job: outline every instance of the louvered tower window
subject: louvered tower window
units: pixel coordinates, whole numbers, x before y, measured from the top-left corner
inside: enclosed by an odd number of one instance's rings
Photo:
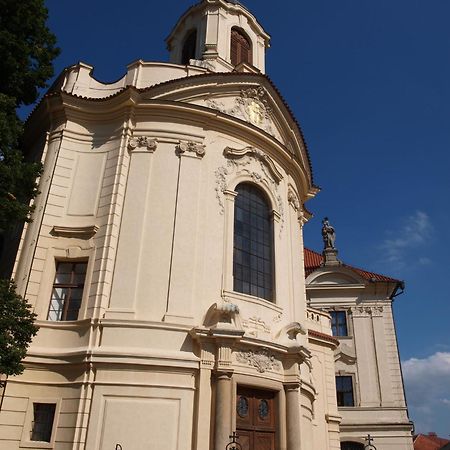
[[[231,33],[231,63],[235,66],[241,63],[245,63],[252,64],[252,48],[250,39],[246,36],[243,32],[236,28],[232,28]]]
[[[188,34],[186,38],[183,46],[182,53],[181,64],[185,65],[189,64],[190,59],[195,59],[196,55],[196,49],[197,33],[195,29]]]

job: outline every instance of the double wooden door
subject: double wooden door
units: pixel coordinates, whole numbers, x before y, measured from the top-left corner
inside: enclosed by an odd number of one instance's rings
[[[256,390],[245,388],[238,388],[237,394],[236,411],[236,426],[242,450],[276,450],[276,406],[275,393],[270,391]]]

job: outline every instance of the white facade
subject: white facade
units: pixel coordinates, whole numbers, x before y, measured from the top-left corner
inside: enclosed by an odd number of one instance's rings
[[[264,76],[264,52],[269,38],[245,7],[220,0],[207,0],[190,9],[180,20],[168,38],[172,63],[132,63],[123,79],[114,84],[102,84],[91,77],[92,68],[82,63],[67,69],[28,120],[29,149],[45,163],[33,221],[24,228],[13,274],[20,292],[32,303],[40,330],[29,349],[24,375],[9,379],[0,419],[0,449],[37,448],[101,450],[122,449],[224,450],[232,431],[238,430],[246,440],[243,447],[294,450],[340,449],[340,413],[336,404],[334,355],[339,341],[331,336],[330,315],[307,305],[303,253],[302,227],[310,216],[303,204],[316,194],[308,154],[299,127],[269,79]],[[236,203],[241,185],[255,187],[269,207],[272,245],[273,293],[268,300],[235,288]],[[251,47],[250,59],[233,66],[230,38],[235,29]],[[187,33],[197,29],[195,55],[188,65],[180,65]],[[245,425],[247,396],[259,406],[251,426]],[[48,430],[45,422],[50,414],[55,419]],[[396,391],[388,398],[397,401]]]
[[[334,315],[333,335],[341,343],[335,351],[335,369],[336,377],[351,380],[352,390],[352,404],[340,404],[338,394],[338,407],[342,420],[340,427],[341,442],[359,442],[365,444],[365,438],[369,433],[373,438],[377,449],[412,449],[412,424],[409,420],[405,400],[392,307],[394,297],[402,293],[403,284],[397,280],[342,264],[327,264],[322,256],[306,249],[307,297],[309,305]]]

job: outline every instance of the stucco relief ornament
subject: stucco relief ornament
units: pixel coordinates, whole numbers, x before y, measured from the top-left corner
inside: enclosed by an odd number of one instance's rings
[[[354,317],[367,317],[372,315],[372,308],[369,306],[357,306],[351,308],[351,311]]]
[[[288,194],[288,200],[289,204],[293,207],[295,211],[298,211],[300,208],[300,203],[296,193],[290,188],[289,187]]]
[[[242,149],[235,149],[230,147],[226,147],[223,153],[227,160],[226,166],[219,167],[215,172],[216,182],[216,197],[218,200],[220,208],[220,213],[224,214],[224,207],[223,194],[228,188],[228,181],[231,177],[245,174],[250,177],[256,183],[264,184],[272,193],[276,201],[279,217],[280,215],[280,234],[284,225],[284,210],[282,198],[278,191],[278,186],[283,177],[270,157],[261,150],[250,146]],[[258,171],[255,170],[255,165],[251,165],[256,161],[260,167]]]
[[[260,332],[268,334],[270,334],[271,330],[269,326],[259,317],[254,316],[242,321],[242,325],[244,329],[248,330],[248,334],[257,337]]]
[[[202,159],[206,152],[205,149],[205,145],[197,143],[192,141],[184,142],[180,141],[177,146],[177,153],[178,155],[187,154],[192,153],[190,154],[194,154],[198,157]]]
[[[267,349],[262,349],[256,352],[250,351],[236,352],[236,357],[237,361],[251,366],[255,368],[259,373],[263,373],[270,370],[275,370],[279,371],[281,368],[281,363],[276,359],[274,355],[270,354]]]
[[[243,106],[244,113],[248,121],[258,126],[262,126],[266,119],[270,121],[270,116],[271,110],[266,99],[266,92],[261,86],[256,88],[251,88],[241,91],[240,97],[236,99],[236,103]]]
[[[128,145],[128,149],[131,151],[141,147],[145,148],[151,153],[152,153],[156,150],[157,146],[157,140],[155,139],[150,138],[146,136],[135,136],[137,137],[132,137],[129,141]]]
[[[272,112],[267,100],[267,94],[264,88],[260,87],[249,88],[241,91],[240,95],[235,100],[234,106],[228,109],[223,103],[213,99],[209,99],[205,102],[210,108],[247,121],[276,137],[272,124],[271,116]]]

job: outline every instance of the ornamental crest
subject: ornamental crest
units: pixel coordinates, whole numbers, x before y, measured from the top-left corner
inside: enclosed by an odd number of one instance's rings
[[[284,223],[284,214],[283,201],[278,191],[278,186],[283,177],[270,157],[261,150],[253,147],[246,147],[242,149],[234,149],[226,146],[223,153],[227,160],[226,165],[218,168],[215,172],[216,180],[216,197],[219,203],[220,209],[220,213],[224,214],[224,207],[223,194],[228,188],[228,181],[234,174],[235,176],[245,174],[251,178],[254,182],[264,184],[272,193],[276,200],[278,212],[280,216],[280,234],[283,229]],[[255,167],[255,161],[258,165]]]
[[[261,87],[256,88],[251,88],[241,91],[240,97],[236,99],[236,103],[242,106],[248,121],[256,125],[261,127],[265,119],[270,119],[271,110],[266,99],[266,91]]]
[[[132,151],[140,147],[140,148],[144,148],[151,153],[152,153],[156,150],[157,146],[157,140],[153,138],[150,138],[146,136],[136,136],[131,138],[128,144],[128,148],[131,152]]]
[[[263,373],[270,370],[274,370],[281,371],[281,363],[276,359],[274,355],[269,353],[268,349],[263,348],[261,350],[254,352],[250,350],[241,352],[236,352],[236,358],[238,362],[254,367],[259,373]]]
[[[272,125],[272,121],[271,117],[272,111],[268,104],[266,90],[259,86],[260,87],[249,88],[241,91],[240,96],[235,99],[234,106],[228,108],[221,102],[211,99],[206,101],[208,107],[224,113],[244,120],[262,129],[278,139],[278,137]]]
[[[200,158],[203,158],[206,152],[205,149],[205,145],[191,141],[186,142],[180,141],[177,146],[176,150],[178,155],[180,156],[184,154],[187,155],[191,154]]]

